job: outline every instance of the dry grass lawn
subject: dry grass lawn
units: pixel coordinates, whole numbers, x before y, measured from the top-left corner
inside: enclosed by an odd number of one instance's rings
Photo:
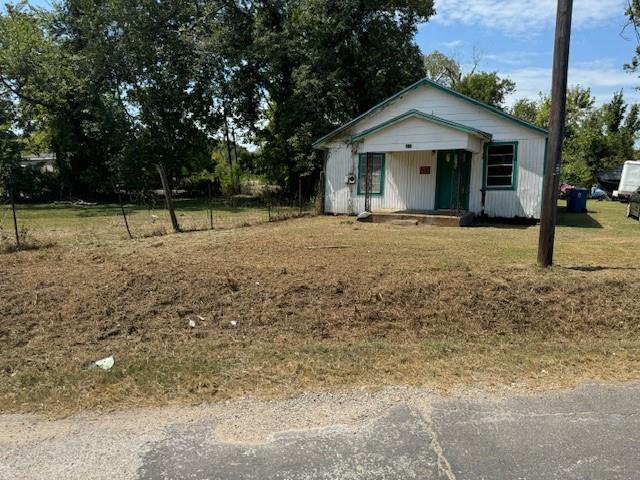
[[[640,223],[624,217],[624,204],[590,203],[590,215],[560,215],[555,267],[545,272],[535,267],[538,227],[488,226],[467,229],[360,224],[347,217],[315,217],[224,231],[190,233],[129,241],[94,232],[89,242],[69,241],[63,234],[51,248],[0,255],[0,412],[32,411],[56,415],[87,409],[111,409],[139,405],[223,400],[247,394],[262,397],[287,396],[306,390],[360,386],[374,388],[386,385],[422,385],[445,389],[466,385],[532,389],[570,385],[592,379],[614,381],[640,378]],[[86,368],[91,361],[110,355],[115,357],[115,367],[109,372]],[[45,235],[47,224],[32,223],[32,235]],[[314,248],[340,245],[348,248]]]

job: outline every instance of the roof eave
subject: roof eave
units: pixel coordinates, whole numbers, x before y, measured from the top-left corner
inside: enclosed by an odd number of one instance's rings
[[[416,118],[448,128],[456,130],[466,134],[476,136],[482,139],[489,141],[493,138],[492,134],[460,124],[432,115],[426,114],[418,110],[412,109],[400,115],[372,127],[351,137],[351,141],[355,142],[382,130],[398,124],[409,118]]]

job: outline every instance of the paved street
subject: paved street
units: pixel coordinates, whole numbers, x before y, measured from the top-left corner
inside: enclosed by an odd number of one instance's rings
[[[116,414],[81,416],[50,422],[23,416],[0,416],[0,478],[220,479],[640,479],[640,384],[620,385],[588,385],[572,391],[559,391],[535,395],[491,394],[467,391],[446,398],[425,390],[387,389],[371,395],[364,391],[304,395],[300,398],[277,402],[259,402],[248,399],[221,405],[141,410]]]

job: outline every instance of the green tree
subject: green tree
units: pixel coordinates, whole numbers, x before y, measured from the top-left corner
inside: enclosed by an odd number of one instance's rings
[[[579,114],[574,114],[572,127],[568,129],[564,151],[563,176],[569,181],[583,185],[587,185],[595,181],[596,174],[601,170],[621,164],[625,161],[635,157],[635,144],[640,134],[639,107],[635,104],[629,107],[624,100],[623,94],[620,92],[615,94],[610,102],[597,109],[589,107]],[[586,101],[583,96],[581,105],[593,105],[592,101]]]
[[[538,122],[539,106],[538,101],[525,98],[519,98],[513,105],[511,109],[511,114],[517,117],[527,121],[534,124]]]
[[[280,0],[260,3],[256,11],[255,50],[260,63],[265,97],[265,127],[258,130],[256,138],[261,147],[263,168],[292,189],[296,186],[296,177],[316,173],[321,163],[310,148],[311,142],[317,137],[365,111],[400,89],[424,76],[421,54],[414,38],[418,24],[426,21],[433,13],[432,1],[420,0],[382,1],[378,2],[309,0],[303,1]]]
[[[117,155],[125,143],[123,139],[127,129],[122,110],[112,94],[110,73],[103,56],[109,49],[91,40],[82,27],[84,18],[74,2],[56,5],[51,11],[29,7],[22,3],[14,7],[8,6],[5,14],[0,17],[0,82],[19,102],[25,134],[32,144],[43,146],[42,139],[50,140],[50,147],[56,154],[59,170],[68,195],[84,193],[104,189],[110,159]]]
[[[453,87],[458,91],[463,94],[499,108],[503,108],[506,97],[515,91],[516,85],[512,80],[499,77],[496,72],[479,72],[466,75]]]
[[[470,97],[501,109],[504,108],[504,103],[507,97],[515,91],[516,84],[510,79],[501,77],[495,72],[477,72],[478,61],[469,72],[464,73],[460,64],[457,60],[438,51],[435,51],[423,57],[423,63],[426,75],[430,79]]]
[[[454,88],[460,81],[462,77],[462,70],[458,61],[436,50],[423,57],[423,60],[426,77],[443,85],[450,88]]]
[[[2,90],[0,90],[0,194],[6,193],[13,179],[15,172],[19,167],[20,151],[19,139],[15,133],[16,123],[16,112],[13,104]]]
[[[260,145],[260,160],[255,167],[282,183],[294,187],[300,175],[310,179],[321,163],[310,147],[311,140],[360,113],[424,75],[421,54],[414,40],[417,27],[434,13],[432,0],[361,1],[281,0],[258,1],[198,0],[192,1],[63,0],[48,11],[19,4],[0,15],[0,83],[13,94],[24,117],[24,132],[34,149],[48,142],[56,153],[67,195],[108,190],[113,182],[139,188],[152,182],[156,163],[164,165],[172,180],[212,168],[210,152],[222,143],[229,161],[234,158],[238,137],[249,138]]]

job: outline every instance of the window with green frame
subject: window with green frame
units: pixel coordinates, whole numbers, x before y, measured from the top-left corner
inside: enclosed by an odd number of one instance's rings
[[[370,160],[371,190],[371,195],[383,195],[384,187],[385,153],[370,153]],[[358,195],[365,195],[366,189],[367,153],[361,153],[359,156],[358,181]]]
[[[518,142],[495,142],[487,145],[485,151],[485,158],[484,185],[485,189],[505,190],[515,189],[517,178],[517,156]]]

